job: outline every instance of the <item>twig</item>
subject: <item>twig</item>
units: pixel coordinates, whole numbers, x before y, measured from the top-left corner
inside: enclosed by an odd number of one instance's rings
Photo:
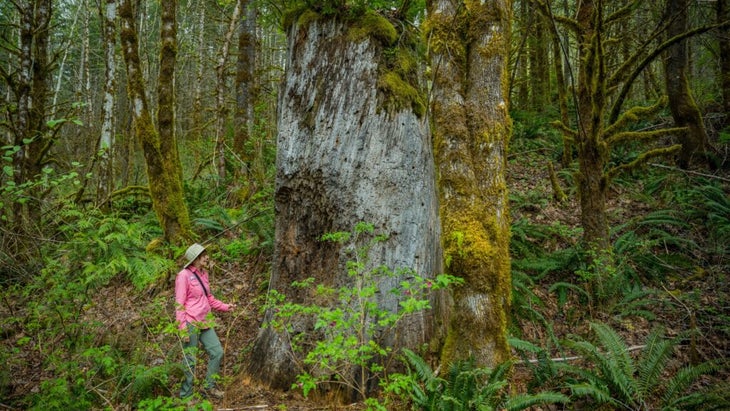
[[[581,356],[573,356],[571,357],[565,357],[551,358],[550,361],[555,362],[563,362],[579,360],[585,358]],[[628,353],[629,352],[645,348],[647,345],[638,345],[632,346],[627,349]],[[540,359],[529,359],[531,360],[524,361],[522,360],[515,363],[516,364],[537,363],[541,361]]]
[[[259,405],[247,406],[232,408],[218,408],[217,411],[229,411],[248,410],[266,409],[270,406],[264,404],[265,405]]]
[[[730,182],[730,179],[710,174],[703,173],[690,170],[686,170],[675,167],[654,163],[650,163],[651,166],[682,172],[686,174],[690,174],[699,176],[704,177],[716,179],[727,182]]]

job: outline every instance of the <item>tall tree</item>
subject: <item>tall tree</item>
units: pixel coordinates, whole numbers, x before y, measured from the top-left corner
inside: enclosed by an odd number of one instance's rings
[[[280,95],[277,144],[277,171],[275,192],[276,238],[270,285],[297,303],[308,301],[307,291],[291,287],[291,283],[311,277],[329,286],[354,287],[354,279],[346,273],[347,250],[338,245],[321,243],[320,238],[325,233],[350,230],[360,221],[371,223],[390,238],[370,251],[370,268],[384,265],[393,269],[408,268],[427,278],[439,273],[441,268],[440,233],[431,142],[425,115],[425,100],[416,83],[415,40],[410,32],[399,33],[388,20],[372,11],[352,19],[338,14],[326,16],[307,10],[288,29],[287,70]],[[254,345],[250,373],[275,387],[289,388],[298,371],[286,340],[272,328],[262,328]],[[409,318],[382,345],[414,347],[429,341],[435,327],[430,312]],[[379,283],[378,307],[397,313],[401,296],[388,292],[403,280],[405,273]],[[305,322],[293,325],[296,333],[308,334],[313,330]]]
[[[216,152],[216,165],[220,182],[224,182],[227,176],[226,163],[226,153],[228,146],[226,143],[225,126],[228,120],[229,109],[226,103],[226,86],[228,78],[228,63],[232,41],[239,21],[239,16],[241,12],[241,3],[236,1],[221,47],[216,66],[216,88],[215,92],[216,98],[216,125],[215,130]]]
[[[105,202],[111,193],[114,181],[112,149],[114,145],[114,117],[116,86],[116,54],[115,50],[116,40],[116,19],[117,15],[116,0],[105,0],[99,7],[103,37],[105,70],[104,75],[104,86],[101,111],[101,126],[99,142],[99,149],[101,153],[101,161],[99,167],[99,180],[97,192],[97,197]]]
[[[12,112],[9,124],[12,130],[14,146],[19,149],[13,154],[13,177],[17,187],[40,177],[49,152],[55,141],[55,134],[49,132],[47,124],[47,101],[50,90],[49,84],[51,71],[51,64],[49,54],[49,42],[51,37],[50,24],[52,13],[52,0],[30,0],[15,3],[20,16],[19,61],[19,68],[15,77],[6,72],[2,75],[11,87],[16,97],[15,105],[16,109]],[[24,231],[33,223],[40,221],[41,200],[37,193],[27,196],[26,200],[13,203],[14,210],[12,219],[17,230]]]
[[[535,0],[545,14],[572,31],[578,43],[577,81],[575,97],[576,113],[574,127],[561,121],[555,123],[573,143],[578,156],[578,170],[575,176],[580,202],[581,224],[584,230],[583,239],[585,244],[594,251],[593,256],[601,259],[602,264],[594,264],[598,267],[610,267],[610,244],[608,218],[606,207],[609,186],[612,178],[624,170],[632,168],[654,157],[668,155],[679,149],[678,145],[649,149],[634,160],[617,164],[610,164],[609,157],[613,148],[631,142],[656,140],[660,137],[682,131],[679,127],[642,132],[626,130],[638,119],[656,113],[664,104],[663,100],[650,107],[633,107],[624,111],[622,107],[634,81],[643,71],[670,43],[665,42],[653,48],[648,46],[650,41],[658,35],[654,32],[636,51],[618,65],[609,65],[606,53],[611,50],[608,44],[617,44],[609,36],[611,29],[625,21],[639,4],[631,0],[621,7],[608,7],[603,0],[584,0],[578,3],[575,18],[553,14],[546,2]],[[597,274],[596,281],[606,280]],[[623,30],[617,29],[616,33],[621,34]]]
[[[164,233],[165,240],[175,243],[185,242],[191,237],[189,216],[183,195],[181,168],[175,139],[173,133],[173,84],[176,37],[175,39],[176,25],[175,18],[176,0],[162,0],[161,5],[162,10],[161,41],[162,47],[160,67],[160,101],[161,129],[165,130],[165,138],[162,138],[153,122],[148,103],[145,81],[139,57],[139,45],[134,13],[131,0],[121,0],[119,12],[122,49],[126,66],[128,87],[135,127],[135,134],[142,148],[146,163],[150,197],[156,214]]]
[[[427,26],[431,37],[431,66],[433,70],[432,114],[443,236],[444,251],[448,273],[464,278],[465,284],[455,290],[453,315],[442,356],[445,363],[473,356],[480,366],[493,366],[508,359],[510,354],[506,339],[507,314],[510,306],[511,292],[509,245],[509,219],[506,177],[507,144],[511,131],[511,121],[508,114],[507,75],[511,2],[502,0],[476,2],[466,1],[435,0],[429,2]]]
[[[716,0],[716,7],[717,23],[720,24],[726,23],[718,29],[717,36],[720,52],[719,51],[720,67],[720,86],[722,91],[723,103],[725,117],[724,126],[730,125],[730,27],[726,24],[730,19],[730,5],[727,0]]]
[[[678,164],[682,167],[688,167],[693,159],[706,163],[708,158],[707,153],[710,144],[701,113],[695,102],[689,84],[688,73],[688,53],[686,40],[682,40],[674,44],[667,50],[664,61],[665,73],[665,85],[669,101],[669,106],[676,125],[687,129],[680,140],[682,147],[678,154]],[[689,0],[667,0],[665,6],[664,21],[669,22],[666,34],[667,39],[682,35],[688,30],[688,16]]]
[[[251,161],[250,154],[246,152],[246,147],[250,139],[253,127],[254,117],[254,104],[257,87],[255,76],[256,66],[256,22],[257,16],[256,7],[250,4],[250,0],[238,0],[243,11],[239,27],[238,50],[235,87],[236,91],[236,110],[233,149],[234,153],[241,159],[242,163],[236,169],[237,178],[245,181],[249,186],[248,195],[254,191],[253,180],[249,178],[250,174]]]

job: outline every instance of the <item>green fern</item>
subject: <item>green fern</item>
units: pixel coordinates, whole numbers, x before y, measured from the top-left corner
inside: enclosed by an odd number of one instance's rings
[[[535,405],[555,403],[568,403],[568,398],[562,394],[549,392],[534,394],[523,394],[512,397],[508,396],[505,389],[508,385],[507,375],[511,367],[509,362],[503,363],[491,370],[483,368],[476,367],[473,359],[455,361],[449,368],[446,378],[441,378],[436,375],[421,357],[409,350],[403,349],[404,355],[409,366],[411,386],[407,388],[411,400],[416,409],[427,411],[436,410],[451,411],[494,410],[498,409],[519,410],[525,409]]]
[[[619,318],[636,317],[640,317],[650,321],[655,320],[656,314],[650,308],[656,305],[659,297],[656,290],[643,288],[639,286],[634,286],[624,294],[618,302],[609,308],[609,312]]]
[[[591,328],[597,339],[597,345],[582,339],[569,340],[565,345],[580,354],[593,365],[590,369],[568,364],[558,364],[559,368],[575,378],[568,385],[574,396],[591,398],[599,404],[609,404],[614,407],[629,410],[675,410],[696,400],[697,393],[686,393],[687,389],[701,376],[718,370],[719,366],[715,363],[710,362],[683,368],[666,381],[667,369],[676,341],[664,339],[664,333],[659,329],[654,329],[648,337],[646,346],[637,360],[632,357],[624,340],[608,325],[601,323],[591,323]]]

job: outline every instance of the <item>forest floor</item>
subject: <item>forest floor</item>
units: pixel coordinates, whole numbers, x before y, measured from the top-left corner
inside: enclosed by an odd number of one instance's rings
[[[233,375],[226,389],[226,398],[215,405],[221,410],[271,409],[291,410],[365,410],[364,404],[337,405],[326,399],[303,398],[298,391],[281,391],[269,390],[253,382],[243,373],[230,372],[240,368],[256,335],[261,319],[257,304],[261,297],[260,285],[264,279],[262,268],[261,260],[246,266],[226,269],[224,277],[213,280],[220,282],[219,289],[236,289],[236,297],[245,307],[239,318],[224,318],[226,329],[220,332],[226,339],[227,348],[226,373]],[[730,312],[727,303],[730,299],[730,289],[725,272],[717,276],[699,276],[695,278],[671,280],[662,285],[665,295],[661,298],[673,300],[676,310],[654,307],[657,318],[651,322],[638,316],[614,322],[616,329],[629,347],[640,347],[654,325],[658,323],[666,327],[668,336],[675,336],[695,326],[700,331],[690,345],[686,344],[677,348],[675,360],[688,365],[691,361],[727,358],[730,354],[730,344],[720,330],[730,325],[714,322],[698,323],[698,318],[691,308],[682,305],[673,295],[682,290],[693,290],[701,296],[702,309],[708,312],[718,312],[720,321],[730,317]],[[556,221],[571,230],[580,228],[579,205],[574,195],[561,203],[550,201],[552,193],[546,157],[541,153],[536,151],[533,155],[519,155],[519,161],[509,161],[508,182],[510,192],[542,199],[533,205],[512,210],[512,219],[525,218],[532,224],[550,224]],[[533,290],[545,304],[541,311],[552,325],[555,338],[561,339],[571,335],[588,335],[588,320],[611,321],[604,313],[596,312],[586,315],[585,307],[559,307],[554,296],[547,290],[554,280],[547,279],[542,283],[536,284]],[[646,206],[629,193],[614,189],[611,193],[608,209],[613,223],[618,224],[648,211]],[[550,338],[541,324],[524,321],[519,324],[523,339],[552,346],[546,341]],[[513,391],[523,391],[525,383],[520,378],[529,379],[529,369],[518,364],[511,382]],[[727,374],[700,378],[698,385],[710,385],[728,378]],[[571,245],[547,241],[544,247],[563,248]],[[639,184],[631,190],[642,191]],[[554,353],[559,362],[560,353]]]
[[[212,286],[220,300],[238,302],[238,309],[231,313],[218,314],[218,334],[226,351],[223,367],[225,399],[214,402],[214,410],[363,410],[364,404],[338,405],[326,399],[303,398],[300,392],[271,390],[252,381],[245,373],[245,367],[262,319],[260,309],[266,278],[267,261],[261,258],[243,262],[216,263],[211,275]],[[712,316],[697,317],[693,309],[682,305],[673,296],[674,290],[695,290],[701,297],[700,304],[706,312],[717,312],[718,322],[729,318],[730,287],[726,278],[727,272],[722,275],[669,280],[662,285],[668,300],[676,300],[675,309],[656,308],[658,318],[653,322],[640,318],[618,321],[618,330],[628,346],[640,346],[655,322],[667,327],[667,335],[677,335],[691,327],[700,329],[692,344],[678,347],[677,358],[684,363],[696,356],[703,360],[725,358],[730,355],[730,344],[721,329],[728,329],[728,324],[712,322]],[[118,347],[139,347],[139,338],[146,339],[145,347],[157,347],[146,354],[155,364],[179,360],[181,350],[170,334],[152,331],[150,313],[157,312],[151,307],[163,300],[166,307],[162,312],[174,320],[171,278],[167,288],[147,293],[140,293],[120,277],[113,285],[100,291],[90,309],[86,311],[87,321],[102,321],[107,332],[99,337],[99,343],[111,343]],[[580,225],[578,204],[573,195],[564,203],[551,202],[552,191],[545,157],[537,151],[532,155],[511,156],[508,171],[508,184],[511,193],[536,199],[533,205],[524,205],[511,211],[513,219],[525,218],[534,224],[548,224],[558,222],[569,229],[577,229]],[[548,322],[552,323],[554,336],[560,339],[572,334],[586,335],[588,322],[570,317],[581,314],[587,318],[584,307],[560,308],[549,291],[550,281],[536,284],[533,291],[545,303],[541,310]],[[29,357],[23,360],[27,367],[15,382],[13,397],[38,392],[39,383],[53,374],[53,370],[44,369],[31,352],[22,351],[17,355]],[[616,190],[611,191],[609,210],[613,224],[626,221],[637,214],[646,212],[646,206],[626,193]],[[537,323],[523,322],[518,325],[523,339],[538,343],[543,341],[550,346],[544,327]],[[525,382],[520,378],[528,375],[527,369],[517,364],[511,383],[513,391],[523,391]],[[699,384],[710,385],[729,376],[722,375],[700,380]],[[542,245],[547,248],[566,248],[569,244],[547,241]],[[203,358],[199,363],[198,374],[203,376]],[[173,387],[161,395],[174,396]],[[591,313],[600,320],[604,313]]]

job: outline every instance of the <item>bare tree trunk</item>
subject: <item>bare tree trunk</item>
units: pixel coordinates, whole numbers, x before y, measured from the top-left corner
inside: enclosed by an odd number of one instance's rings
[[[665,58],[665,84],[669,100],[669,105],[676,127],[688,127],[681,139],[682,148],[679,153],[677,160],[680,167],[686,168],[691,164],[693,159],[698,159],[707,165],[707,153],[709,142],[702,116],[695,102],[689,87],[688,72],[688,62],[687,40],[682,40],[668,49]],[[688,12],[689,2],[685,0],[666,0],[665,21],[670,22],[666,34],[668,39],[686,32],[688,27]]]
[[[127,70],[128,92],[132,107],[136,136],[139,140],[145,157],[150,194],[155,212],[164,232],[165,240],[177,244],[188,241],[191,237],[189,216],[184,200],[182,186],[181,167],[174,138],[161,139],[159,134],[153,123],[146,95],[145,83],[139,58],[137,33],[135,27],[135,21],[131,0],[121,0],[119,10],[120,14],[122,49]],[[175,45],[174,32],[175,0],[162,1],[162,56],[160,76],[171,76],[174,72],[170,65],[174,65],[174,49]],[[170,105],[160,109],[160,114],[174,108]],[[160,84],[172,84],[170,80],[160,78]],[[169,118],[161,121],[173,121]]]
[[[454,308],[449,331],[442,354],[442,361],[447,364],[457,359],[474,358],[480,366],[493,366],[508,359],[510,354],[506,338],[507,315],[511,297],[510,261],[508,248],[510,223],[506,183],[506,167],[507,145],[511,130],[507,99],[507,74],[511,5],[509,1],[496,0],[483,2],[453,2],[449,0],[429,1],[429,26],[433,28],[432,36],[431,65],[434,69],[432,108],[435,151],[439,177],[440,206],[443,229],[442,239],[448,273],[464,278],[465,284],[454,291]]]
[[[198,12],[198,31],[196,63],[197,64],[196,79],[193,93],[192,116],[192,128],[194,137],[197,139],[201,138],[205,129],[204,122],[202,98],[203,92],[203,81],[205,66],[204,58],[206,54],[205,31],[205,10],[206,6],[205,2],[197,2]]]
[[[105,66],[105,79],[102,103],[101,124],[99,147],[101,154],[101,161],[99,165],[100,175],[97,193],[97,198],[102,201],[106,201],[113,190],[114,179],[113,166],[113,150],[115,138],[114,134],[115,130],[114,117],[116,85],[116,56],[115,52],[116,38],[116,0],[106,0],[100,7],[101,26],[103,35]]]
[[[216,67],[216,125],[215,130],[216,152],[216,164],[219,178],[219,182],[223,183],[226,179],[226,146],[225,126],[228,119],[228,110],[226,102],[227,65],[229,56],[229,52],[236,26],[239,22],[239,17],[241,10],[241,3],[237,1],[233,11],[229,25],[225,35]]]
[[[243,18],[241,19],[239,27],[238,52],[236,83],[236,111],[233,150],[242,162],[236,169],[237,180],[243,180],[242,184],[248,185],[247,195],[251,195],[255,190],[255,182],[250,178],[251,156],[246,147],[251,136],[254,119],[254,104],[257,87],[255,76],[256,64],[256,7],[250,4],[250,0],[239,0]]]
[[[20,4],[21,23],[20,42],[20,63],[19,78],[15,87],[17,98],[17,113],[14,130],[15,134],[14,145],[20,148],[13,156],[13,163],[15,184],[19,186],[40,176],[44,160],[54,142],[47,133],[47,100],[50,90],[49,60],[48,51],[50,33],[49,29],[52,12],[52,2],[48,0],[33,0]],[[23,203],[17,201],[14,205],[14,222],[21,231],[40,221],[40,210],[41,204],[39,193],[35,192]]]
[[[414,85],[393,71],[386,70],[383,41],[367,35],[359,38],[348,35],[348,22],[320,17],[304,25],[294,24],[288,31],[287,70],[280,94],[277,145],[277,172],[275,193],[276,221],[276,240],[270,285],[296,302],[308,301],[304,291],[291,287],[292,281],[313,277],[320,283],[349,287],[354,281],[345,268],[347,252],[338,246],[322,243],[319,238],[326,233],[351,230],[358,221],[372,223],[378,231],[390,236],[370,252],[372,267],[384,265],[392,269],[409,268],[428,279],[441,272],[440,231],[430,135],[424,114],[423,96]],[[262,328],[254,345],[250,373],[274,387],[289,388],[298,371],[286,339],[270,328]],[[381,345],[396,347],[416,347],[429,341],[434,332],[432,312],[425,312],[409,318]],[[398,313],[399,296],[389,292],[405,277],[400,274],[379,283],[378,305],[380,309]],[[295,332],[312,332],[307,324],[297,324]],[[389,81],[403,86],[400,90],[391,90]]]

